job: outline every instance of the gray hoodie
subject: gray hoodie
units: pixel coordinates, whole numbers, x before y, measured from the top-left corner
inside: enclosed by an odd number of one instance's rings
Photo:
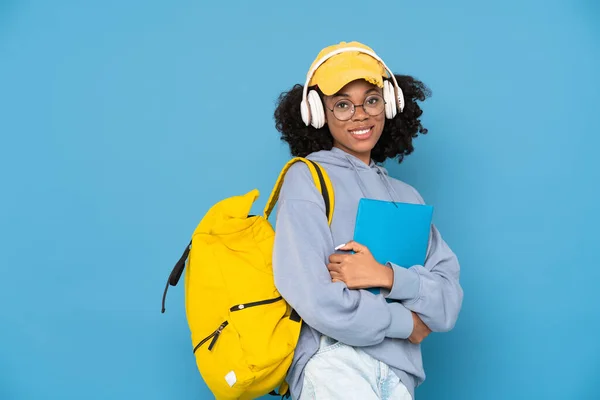
[[[425,265],[401,266],[387,263],[394,271],[394,284],[391,290],[376,295],[366,290],[350,290],[341,282],[332,283],[327,267],[328,259],[336,246],[352,240],[359,199],[363,197],[401,202],[425,204],[415,188],[388,176],[386,170],[372,162],[368,165],[340,149],[334,149],[312,153],[307,158],[319,163],[327,172],[334,186],[335,204],[331,228],[327,223],[323,198],[313,182],[307,167],[302,163],[295,163],[287,173],[280,194],[275,225],[275,240],[273,252],[273,267],[276,287],[284,298],[304,320],[301,334],[287,379],[293,399],[299,398],[302,388],[305,365],[318,349],[321,335],[325,335],[348,345],[359,347],[367,353],[390,366],[414,397],[414,389],[425,380],[420,345],[411,344],[407,339],[413,330],[411,311],[418,313],[426,325],[434,332],[450,331],[456,323],[462,303],[463,292],[459,282],[460,267],[457,258],[444,241],[436,227],[432,225]]]

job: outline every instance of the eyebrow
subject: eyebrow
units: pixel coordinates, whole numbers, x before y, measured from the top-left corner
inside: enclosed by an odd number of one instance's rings
[[[350,97],[350,95],[346,93],[338,93],[330,97],[333,97],[331,98],[340,97]],[[378,92],[377,88],[371,88],[364,92],[365,95],[371,93],[371,92],[375,92],[378,93]]]

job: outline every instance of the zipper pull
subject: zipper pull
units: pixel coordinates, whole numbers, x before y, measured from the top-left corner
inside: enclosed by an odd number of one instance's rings
[[[218,327],[218,328],[214,333],[213,339],[211,341],[208,348],[209,352],[213,348],[219,336],[228,323],[226,322],[222,324]]]

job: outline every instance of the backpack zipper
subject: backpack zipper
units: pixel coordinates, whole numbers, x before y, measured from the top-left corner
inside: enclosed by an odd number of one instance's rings
[[[265,300],[247,303],[236,305],[230,308],[230,311],[238,311],[242,310],[246,308],[252,307],[269,304],[282,300],[282,296],[278,296],[280,297]]]
[[[228,325],[228,321],[224,321],[217,329],[195,346],[193,352],[194,352],[209,340],[212,338],[207,350],[211,351],[216,343],[220,335],[224,328]],[[274,303],[283,299],[281,295],[280,297],[259,301],[246,303],[237,305],[230,308],[230,311],[239,311],[247,308],[252,307]]]
[[[211,351],[224,328],[228,325],[228,321],[224,321],[215,331],[205,338],[199,343],[194,347],[193,352],[195,353],[198,348],[200,347],[210,339],[213,338],[208,347],[208,350]]]

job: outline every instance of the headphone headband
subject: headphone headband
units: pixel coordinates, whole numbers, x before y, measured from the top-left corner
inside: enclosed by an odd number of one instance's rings
[[[359,47],[348,47],[346,48],[338,49],[324,55],[307,74],[306,82],[303,88],[303,101],[306,102],[309,82],[316,70],[326,61],[330,58],[338,54],[345,52],[355,51],[366,54],[370,56],[381,63],[390,76],[394,84],[395,93],[396,93],[395,99],[399,110],[402,112],[404,107],[404,99],[400,88],[392,71],[387,66],[383,60],[373,52]]]

